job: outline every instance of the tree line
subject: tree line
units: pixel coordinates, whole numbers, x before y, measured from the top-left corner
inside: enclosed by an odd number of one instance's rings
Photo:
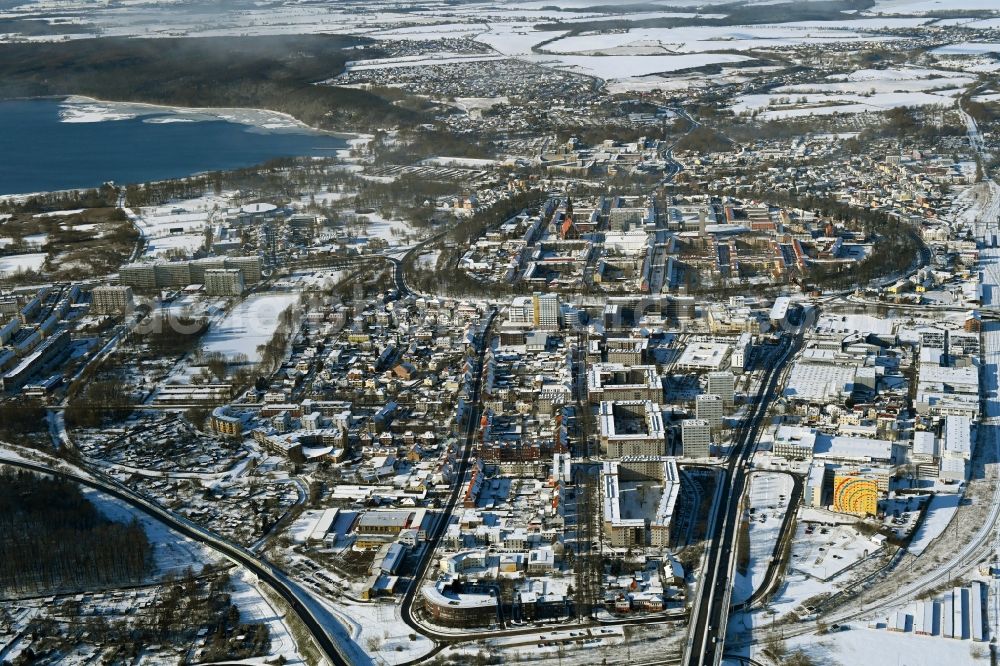
[[[6,594],[44,593],[109,585],[140,583],[150,569],[152,551],[144,530],[136,520],[128,524],[112,522],[104,518],[92,503],[84,497],[78,485],[62,479],[44,477],[22,470],[2,469],[0,473],[0,589]]]
[[[348,58],[346,49],[371,44],[367,39],[330,35],[271,36],[156,39],[104,38],[58,42],[0,45],[0,98],[83,95],[109,100],[196,107],[238,107],[261,108],[289,114],[310,125],[333,130],[366,129],[419,122],[421,115],[367,91],[315,83],[340,75]],[[374,58],[380,51],[375,47],[364,54]]]

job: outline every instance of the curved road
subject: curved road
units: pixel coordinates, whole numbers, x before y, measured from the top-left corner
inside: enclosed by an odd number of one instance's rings
[[[328,632],[323,620],[328,622],[313,599],[281,571],[253,555],[250,551],[224,540],[205,529],[175,515],[124,486],[115,482],[82,476],[63,470],[0,456],[0,464],[12,466],[66,479],[102,492],[122,501],[163,523],[184,536],[211,548],[227,558],[245,567],[272,587],[285,601],[306,627],[329,662],[337,666],[352,666],[371,663],[369,657],[359,647],[352,643],[348,646],[340,645],[335,637]],[[339,639],[350,641],[345,635]]]
[[[402,600],[401,613],[403,620],[413,629],[428,635],[435,635],[417,622],[413,615],[413,606],[417,594],[437,548],[445,532],[462,491],[465,486],[465,478],[468,470],[477,428],[479,424],[483,368],[486,351],[489,347],[493,324],[498,312],[495,308],[491,312],[484,328],[477,358],[476,378],[470,402],[472,406],[466,426],[464,447],[455,482],[443,511],[440,515],[426,544],[408,588]],[[402,272],[397,261],[397,277]]]
[[[744,602],[732,606],[731,613],[744,611],[756,605],[762,598],[768,594],[777,581],[777,575],[781,565],[780,554],[793,534],[788,530],[796,513],[803,490],[803,482],[801,476],[782,470],[762,470],[761,473],[772,474],[784,474],[792,477],[793,485],[788,504],[789,509],[785,514],[778,538],[775,543],[766,573],[760,586],[752,592],[751,596]]]

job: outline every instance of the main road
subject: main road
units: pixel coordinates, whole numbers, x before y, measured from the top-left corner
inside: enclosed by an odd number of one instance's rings
[[[414,619],[413,609],[416,596],[436,550],[445,533],[455,507],[465,486],[465,480],[469,467],[476,434],[480,421],[482,381],[486,351],[490,348],[493,323],[499,311],[492,309],[484,326],[478,352],[473,389],[469,397],[470,408],[464,434],[463,450],[453,486],[443,509],[436,522],[428,540],[424,546],[410,583],[403,597],[401,609],[402,618],[411,628],[429,635],[434,635]],[[403,272],[397,269],[397,277]]]
[[[733,552],[738,531],[742,500],[746,486],[748,462],[776,389],[783,367],[802,345],[802,330],[794,334],[784,334],[778,353],[780,357],[768,370],[762,381],[756,404],[742,422],[734,438],[737,444],[731,451],[722,480],[721,499],[713,522],[702,575],[691,618],[683,663],[689,666],[717,665],[721,662],[729,612],[733,565]]]

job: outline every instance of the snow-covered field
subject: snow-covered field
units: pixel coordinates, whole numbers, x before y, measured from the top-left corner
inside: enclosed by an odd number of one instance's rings
[[[944,11],[971,10],[997,10],[996,0],[877,0],[876,6],[870,10],[870,13],[899,14],[913,14]]]
[[[241,568],[236,574],[231,577],[232,593],[232,602],[240,608],[241,622],[267,624],[271,641],[268,657],[275,660],[280,654],[286,664],[300,664],[304,663],[296,648],[295,642],[284,620],[284,615],[258,590],[252,576]]]
[[[714,13],[711,8],[728,4],[730,0],[676,0],[626,8],[590,0],[523,3],[516,0],[483,0],[462,5],[402,3],[398,6],[372,7],[372,3],[329,1],[303,4],[288,2],[256,7],[224,9],[210,16],[190,10],[182,3],[127,3],[96,8],[81,0],[48,0],[16,8],[13,16],[42,11],[58,12],[65,19],[96,26],[104,36],[139,36],[143,37],[312,34],[321,33],[351,34],[386,41],[475,40],[492,48],[495,54],[472,53],[458,48],[397,57],[379,61],[354,61],[348,70],[400,66],[421,66],[452,62],[470,62],[507,57],[521,57],[543,65],[594,76],[610,81],[638,81],[644,76],[715,63],[738,62],[741,52],[831,43],[876,43],[898,38],[875,32],[880,30],[910,28],[935,22],[935,17],[919,14],[946,9],[997,9],[994,0],[884,0],[871,10],[828,21],[793,21],[763,25],[705,25],[674,27],[642,27],[598,33],[569,34],[574,24],[594,20],[639,21],[668,18],[725,19],[725,7]],[[68,123],[133,118],[149,112],[140,107],[107,107],[85,101],[63,112]],[[205,110],[188,110],[156,122],[183,122],[191,119],[183,114]],[[539,23],[565,23],[567,30],[537,30]],[[64,36],[38,35],[28,39],[49,40]],[[82,31],[65,38],[76,39],[93,36]],[[774,0],[751,0],[750,4],[772,4]],[[0,40],[25,37],[0,35]],[[588,58],[597,55],[609,56],[596,61]],[[545,54],[532,51],[538,46]]]
[[[849,20],[835,24],[827,22],[802,22],[761,26],[689,26],[670,28],[636,28],[627,31],[569,36],[546,44],[542,49],[547,53],[594,53],[605,52],[626,53],[630,51],[672,53],[707,53],[713,51],[746,51],[754,49],[786,47],[827,42],[862,41],[886,41],[886,36],[868,34],[863,31],[886,27],[912,27],[927,21],[923,19],[897,19],[881,19]]]
[[[204,244],[205,236],[199,233],[189,233],[164,236],[150,240],[145,251],[145,257],[163,257],[181,252],[185,256],[190,256]]]
[[[810,508],[800,513],[793,538],[791,556],[782,585],[769,604],[770,611],[779,619],[792,611],[803,613],[802,604],[813,597],[834,592],[850,577],[849,567],[877,551],[879,547],[852,527],[853,517]],[[770,620],[755,614],[752,618],[743,615],[741,622],[757,624]],[[822,525],[812,521],[823,520]]]
[[[829,633],[823,636],[807,635],[789,639],[786,644],[792,649],[801,649],[819,664],[876,664],[880,665],[901,664],[908,666],[942,666],[948,664],[990,664],[989,650],[986,646],[968,641],[953,640],[937,637],[917,636],[910,633],[900,633],[852,626],[849,630]]]
[[[46,259],[46,253],[31,253],[27,254],[23,254],[0,257],[0,275],[7,275],[30,270],[35,271],[40,270]]]
[[[612,56],[531,54],[522,58],[537,64],[607,80],[617,80],[639,78],[648,75],[699,67],[711,64],[740,62],[749,59],[743,55],[706,53],[702,54],[659,55],[622,55]]]
[[[436,250],[424,253],[423,253],[417,257],[416,262],[421,268],[428,269],[432,269],[436,267],[440,254],[440,250]]]
[[[958,494],[938,494],[932,498],[923,522],[910,543],[909,550],[912,554],[918,556],[945,530],[957,511],[961,498]]]
[[[362,236],[367,239],[378,238],[385,240],[391,246],[405,244],[406,236],[414,231],[409,224],[400,220],[389,220],[376,213],[371,213],[358,216],[359,220],[363,218],[367,221]]]
[[[202,200],[183,201],[177,204],[143,208],[138,211],[137,226],[146,238],[154,238],[168,236],[172,233],[197,233],[202,232],[208,223],[212,213],[217,208],[223,208],[227,203],[218,197],[206,197]]]
[[[826,527],[815,527],[811,534],[806,533],[807,525],[802,525],[796,532],[792,555],[792,567],[815,578],[830,579],[849,566],[854,564],[879,548],[869,539],[849,525],[838,525]]]
[[[261,357],[258,347],[270,341],[277,327],[279,315],[288,307],[297,302],[299,297],[297,293],[284,293],[254,296],[244,301],[236,308],[220,323],[212,326],[203,340],[202,347],[205,354],[220,353],[230,360],[237,360],[241,355],[250,363],[258,363]]]
[[[327,605],[328,609],[345,627],[357,645],[378,645],[378,654],[383,664],[399,664],[419,659],[433,649],[434,643],[424,636],[416,634],[402,619],[399,605],[394,603],[368,603],[338,602],[336,607]]]
[[[870,92],[869,82],[846,82],[842,84],[828,84],[829,92],[810,93],[796,92],[745,95],[738,98],[731,109],[736,113],[759,113],[761,118],[772,119],[839,114],[853,114],[871,112],[880,112],[899,107],[953,107],[957,98],[964,92],[964,88],[950,87],[932,92],[918,90],[895,92]],[[867,92],[837,92],[835,88],[851,85]],[[825,86],[809,85],[797,87],[800,90],[821,88]],[[905,88],[907,82],[901,82],[899,86]]]
[[[947,45],[938,48],[931,52],[938,55],[977,55],[987,53],[1000,51],[1000,43],[980,43],[964,42]]]

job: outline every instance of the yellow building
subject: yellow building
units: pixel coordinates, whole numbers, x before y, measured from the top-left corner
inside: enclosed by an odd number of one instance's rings
[[[871,477],[856,475],[843,475],[837,474],[834,479],[833,510],[837,512],[853,514],[861,516],[870,515],[876,515],[878,499],[878,480]]]
[[[238,437],[242,435],[242,421],[239,417],[230,416],[227,412],[225,407],[218,407],[213,411],[211,419],[211,425],[214,431],[222,436],[233,437]]]

